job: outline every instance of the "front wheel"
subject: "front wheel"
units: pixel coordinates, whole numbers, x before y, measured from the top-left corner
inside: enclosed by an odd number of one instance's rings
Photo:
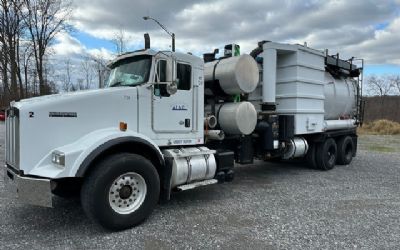
[[[97,222],[105,228],[113,230],[120,230],[132,227],[142,222],[150,215],[157,203],[159,197],[160,187],[160,183],[158,174],[155,168],[149,160],[139,155],[126,153],[111,155],[99,163],[89,174],[82,187],[81,194],[81,202],[84,210],[88,217]]]

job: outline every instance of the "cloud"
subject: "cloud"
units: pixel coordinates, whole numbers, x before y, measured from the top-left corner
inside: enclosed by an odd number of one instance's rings
[[[104,48],[99,48],[101,49],[91,49],[87,50],[87,53],[91,56],[97,58],[103,58],[105,60],[112,60],[115,56],[112,52]]]
[[[57,34],[55,39],[56,43],[51,47],[54,53],[58,56],[59,56],[79,55],[84,53],[85,49],[84,45],[78,40],[67,33],[63,32]]]
[[[313,0],[246,0],[208,0],[198,1],[188,0],[184,1],[176,0],[164,1],[158,0],[148,1],[140,0],[136,1],[124,0],[115,1],[99,0],[94,5],[92,0],[76,0],[75,4],[76,8],[71,19],[71,24],[79,30],[87,33],[95,37],[109,40],[114,37],[117,30],[122,29],[126,31],[130,48],[143,48],[143,33],[149,32],[152,39],[152,47],[166,49],[171,45],[170,37],[155,23],[151,21],[144,21],[142,17],[148,15],[156,18],[176,34],[176,41],[177,49],[185,52],[189,51],[200,54],[233,42],[241,45],[243,52],[249,53],[257,44],[261,40],[270,40],[278,42],[299,43],[308,42],[309,46],[319,49],[329,48],[332,53],[339,51],[345,57],[356,56],[365,58],[372,63],[399,63],[400,47],[400,29],[399,24],[400,0],[355,0],[351,1],[343,0],[329,0],[325,1]]]
[[[348,50],[354,53],[358,53],[363,54],[368,58],[370,63],[377,64],[387,63],[388,64],[400,64],[400,17],[396,17],[384,30],[376,30],[372,38],[364,41],[357,45],[349,45]]]
[[[102,47],[99,48],[89,49],[76,38],[66,32],[62,32],[56,35],[56,40],[55,44],[51,48],[53,55],[54,60],[60,59],[59,60],[67,59],[66,58],[74,60],[80,60],[86,57],[97,57],[102,58],[106,60],[111,60],[116,56],[112,52]]]

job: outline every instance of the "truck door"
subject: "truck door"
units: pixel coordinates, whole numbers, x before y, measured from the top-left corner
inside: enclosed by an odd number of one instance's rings
[[[158,60],[156,67],[156,84],[154,85],[153,98],[153,117],[152,121],[153,130],[159,133],[169,133],[173,132],[178,133],[188,133],[192,130],[194,122],[193,119],[193,79],[192,68],[190,64],[182,61],[173,62],[173,69],[167,66],[167,60]],[[171,71],[176,75],[177,91],[174,95],[169,95],[166,90],[166,84],[157,84],[157,82],[166,82],[168,77],[169,71]]]

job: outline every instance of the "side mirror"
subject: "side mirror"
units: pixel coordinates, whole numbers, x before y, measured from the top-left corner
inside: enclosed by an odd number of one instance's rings
[[[168,97],[177,93],[178,87],[178,83],[176,77],[176,60],[172,56],[168,58],[158,59],[155,68],[156,75],[155,80],[154,91],[154,95],[162,97]]]
[[[178,89],[177,84],[175,81],[169,84],[167,84],[166,89],[166,90],[169,95],[173,95],[176,94],[176,93]]]

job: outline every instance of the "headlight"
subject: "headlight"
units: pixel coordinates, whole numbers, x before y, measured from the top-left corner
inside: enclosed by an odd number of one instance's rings
[[[65,166],[65,154],[62,152],[58,151],[54,151],[52,154],[52,162],[58,165]]]

